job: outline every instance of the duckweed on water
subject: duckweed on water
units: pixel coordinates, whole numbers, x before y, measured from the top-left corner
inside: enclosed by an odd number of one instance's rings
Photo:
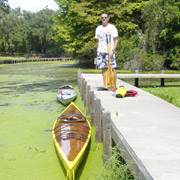
[[[59,87],[65,84],[72,84],[78,93],[78,97],[75,102],[78,107],[85,113],[85,109],[81,100],[77,86],[77,68],[72,68],[71,64],[67,65],[62,64],[59,62],[43,62],[39,63],[26,63],[22,64],[0,65],[0,124],[1,128],[0,135],[0,179],[15,180],[49,180],[53,179],[54,180],[65,179],[65,173],[63,168],[57,157],[53,142],[51,130],[54,122],[60,113],[65,107],[56,101],[56,94]],[[95,138],[93,135],[91,142],[91,146],[85,159],[76,174],[76,178],[80,180],[91,179],[95,171],[102,171],[102,143],[95,143]],[[95,131],[93,127],[92,129],[93,133]]]

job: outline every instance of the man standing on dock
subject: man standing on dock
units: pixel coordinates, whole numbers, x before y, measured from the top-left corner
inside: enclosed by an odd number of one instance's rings
[[[102,69],[102,73],[104,84],[105,86],[106,70],[107,72],[109,57],[111,60],[111,62],[112,70],[114,74],[114,80],[116,85],[116,80],[117,78],[115,69],[117,66],[115,55],[115,51],[118,44],[118,32],[115,26],[109,23],[109,18],[108,13],[102,13],[101,15],[102,25],[101,25],[96,28],[95,37],[97,45],[97,65],[98,69]],[[111,39],[111,47],[110,52],[108,55],[108,50],[106,38],[106,37],[110,35]]]

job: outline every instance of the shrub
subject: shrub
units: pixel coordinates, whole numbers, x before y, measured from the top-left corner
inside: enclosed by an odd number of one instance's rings
[[[131,167],[131,162],[130,164],[126,164],[122,157],[122,155],[119,151],[117,147],[114,147],[112,150],[112,156],[108,159],[104,165],[103,171],[99,174],[96,177],[97,180],[134,180],[134,178],[129,169],[130,165]]]
[[[134,49],[135,50],[131,52],[131,55],[132,59],[124,63],[124,69],[137,70],[143,70],[147,71],[154,70],[160,70],[164,69],[164,64],[165,60],[163,56],[155,54],[148,54],[140,50]]]

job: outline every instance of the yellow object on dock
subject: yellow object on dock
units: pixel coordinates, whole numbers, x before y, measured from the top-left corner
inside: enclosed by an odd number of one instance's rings
[[[126,95],[127,91],[126,87],[125,86],[121,87],[120,85],[118,89],[117,89],[115,93],[115,97],[120,98],[122,98]]]
[[[112,69],[111,63],[111,59],[109,56],[108,68],[105,75],[105,80],[104,84],[105,83],[104,85],[106,89],[112,88],[112,90],[115,90],[116,88],[116,81],[114,73]],[[110,54],[111,48],[111,40],[110,42],[111,37],[109,35],[109,39],[108,36],[106,36],[107,43],[108,53],[109,54]]]

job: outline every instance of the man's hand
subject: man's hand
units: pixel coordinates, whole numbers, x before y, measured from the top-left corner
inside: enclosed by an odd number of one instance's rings
[[[109,57],[111,58],[112,57],[114,52],[112,51],[110,51]]]

